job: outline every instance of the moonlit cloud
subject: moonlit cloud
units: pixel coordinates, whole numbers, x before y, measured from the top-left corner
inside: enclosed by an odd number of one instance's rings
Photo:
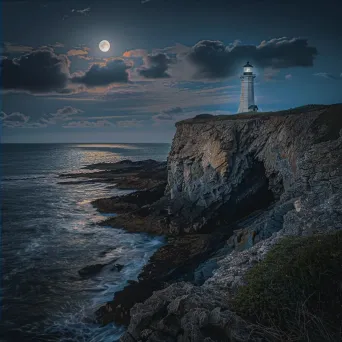
[[[67,52],[67,55],[70,56],[74,56],[87,55],[89,49],[85,48],[83,49],[72,49]]]
[[[28,122],[30,118],[30,117],[19,112],[14,112],[10,114],[6,114],[5,112],[0,112],[0,124],[4,127],[14,128],[15,127],[24,127]]]
[[[77,10],[76,9],[72,9],[71,12],[79,13],[85,15],[87,15],[90,11],[90,7],[86,8]]]
[[[56,112],[52,113],[44,114],[42,118],[38,121],[43,124],[50,125],[55,124],[61,121],[67,121],[72,119],[72,116],[78,114],[83,113],[83,111],[77,108],[70,106],[65,106],[65,107],[58,109]]]
[[[21,53],[30,52],[34,49],[33,48],[32,46],[22,45],[17,45],[13,43],[7,42],[6,41],[3,45],[4,53],[9,53],[7,54],[16,53]]]
[[[173,120],[178,116],[182,114],[183,114],[183,109],[179,107],[175,107],[173,108],[167,109],[163,111],[161,113],[154,116],[153,117],[154,120]]]
[[[146,50],[142,49],[136,49],[134,50],[130,50],[126,51],[123,53],[123,57],[128,58],[146,57],[148,54],[148,52]]]
[[[134,120],[129,120],[117,121],[116,124],[117,127],[124,128],[141,127],[143,122],[144,121],[140,120],[132,119]]]
[[[102,120],[90,121],[84,120],[82,121],[74,121],[70,122],[66,125],[62,126],[65,128],[94,128],[107,127],[111,127],[115,125],[111,122],[107,120]]]
[[[19,112],[14,112],[10,114],[6,114],[5,112],[0,112],[0,122],[3,127],[16,128],[41,128],[56,124],[61,122],[66,121],[72,120],[72,116],[82,113],[84,112],[79,109],[69,106],[64,106],[55,112],[43,114],[38,120],[34,120],[29,116]]]
[[[51,47],[60,48],[64,47],[64,44],[60,43],[61,42],[56,42],[56,43],[51,45]]]
[[[62,18],[62,20],[66,20],[68,18],[72,15],[79,14],[85,16],[89,15],[90,13],[91,8],[89,6],[88,8],[80,9],[71,9],[70,13],[73,13],[71,14],[65,14]]]
[[[328,79],[335,80],[339,80],[342,75],[341,73],[340,77],[336,76],[326,72],[318,72],[320,73],[316,73],[312,75]]]

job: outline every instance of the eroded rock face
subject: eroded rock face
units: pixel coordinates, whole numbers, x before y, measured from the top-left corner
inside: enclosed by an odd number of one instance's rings
[[[172,229],[181,232],[192,232],[207,228],[211,229],[214,224],[233,221],[259,208],[264,208],[271,202],[302,195],[308,187],[321,182],[320,175],[330,180],[337,176],[336,152],[330,149],[330,144],[339,137],[337,126],[341,127],[342,105],[335,105],[318,110],[299,114],[275,116],[254,116],[247,119],[228,120],[210,120],[198,122],[181,122],[177,124],[177,130],[168,160],[168,184],[166,192],[174,217],[172,221]]]
[[[177,342],[246,341],[262,341],[254,328],[231,311],[230,300],[239,286],[243,285],[245,272],[265,257],[270,248],[285,235],[307,235],[328,233],[342,228],[342,105],[335,105],[304,113],[290,115],[266,117],[250,116],[246,119],[222,120],[207,119],[199,122],[179,123],[168,161],[168,183],[166,194],[172,212],[168,229],[177,232],[190,232],[222,230],[227,222],[238,219],[236,233],[226,242],[234,251],[222,256],[213,275],[199,287],[185,282],[175,283],[162,290],[154,292],[150,298],[131,309],[131,320],[126,333],[121,337],[121,341],[173,341]],[[256,209],[263,209],[258,214],[240,219]]]

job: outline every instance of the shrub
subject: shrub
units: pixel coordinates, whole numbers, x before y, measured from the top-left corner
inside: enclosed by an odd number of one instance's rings
[[[283,239],[267,254],[266,258],[250,270],[245,277],[246,285],[240,287],[233,301],[234,307],[237,313],[259,326],[263,326],[265,334],[273,336],[274,340],[301,341],[341,341],[342,303],[342,231],[333,234],[327,235],[317,235],[310,237],[288,237]]]

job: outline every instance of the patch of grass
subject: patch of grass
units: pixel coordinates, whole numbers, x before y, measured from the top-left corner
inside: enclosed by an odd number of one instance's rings
[[[245,119],[264,118],[266,119],[272,116],[277,116],[299,114],[308,112],[313,111],[325,109],[332,107],[329,105],[310,104],[312,105],[307,105],[274,112],[273,111],[265,112],[249,112],[233,114],[225,115],[219,115],[207,116],[211,114],[201,114],[193,118],[191,118],[176,122],[176,126],[182,124],[192,124],[205,123],[211,121],[217,121],[234,120]]]
[[[341,325],[342,319],[342,231],[328,235],[317,235],[310,237],[288,237],[283,239],[267,254],[266,258],[250,270],[245,277],[246,285],[239,288],[238,292],[233,301],[234,308],[237,313],[263,329],[265,336],[273,336],[270,340],[283,341],[342,341]]]

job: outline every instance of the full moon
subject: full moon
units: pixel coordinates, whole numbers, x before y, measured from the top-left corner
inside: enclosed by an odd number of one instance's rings
[[[110,47],[110,43],[106,40],[102,40],[99,44],[99,48],[102,52],[106,52],[109,51]]]

